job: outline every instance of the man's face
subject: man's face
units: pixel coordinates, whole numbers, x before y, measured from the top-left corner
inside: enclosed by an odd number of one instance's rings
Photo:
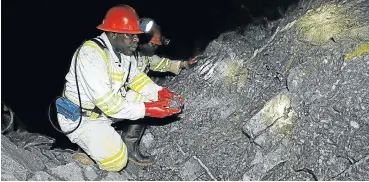
[[[134,34],[118,33],[114,39],[114,47],[116,50],[116,51],[125,55],[129,56],[133,55],[133,52],[137,49],[138,45],[139,39],[137,34]]]
[[[154,44],[150,42],[149,43],[141,44],[139,50],[141,51],[139,52],[146,56],[151,56],[155,55],[156,52],[158,48],[158,45],[156,44]]]

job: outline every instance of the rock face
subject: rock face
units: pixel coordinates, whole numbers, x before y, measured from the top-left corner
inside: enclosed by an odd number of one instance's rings
[[[67,150],[51,150],[50,148],[54,140],[38,134],[34,134],[23,132],[12,132],[7,135],[1,135],[1,180],[12,181],[28,180],[35,181],[59,181],[63,180],[73,181],[77,180],[80,181],[91,180],[95,181],[106,180],[117,180],[121,181],[130,180],[136,180],[130,176],[128,172],[120,173],[105,172],[100,170],[95,165],[84,165],[72,159],[72,152]]]
[[[158,165],[148,170],[143,179],[153,178],[160,180],[180,179],[188,180],[185,174],[192,174],[190,180],[226,180],[368,180],[369,172],[368,156],[369,152],[369,47],[369,0],[339,1],[312,1],[300,2],[297,8],[288,12],[283,19],[268,23],[265,27],[252,25],[240,30],[223,34],[209,45],[205,51],[207,58],[200,61],[198,67],[192,70],[185,70],[177,77],[155,81],[185,96],[186,100],[185,111],[180,115],[181,121],[150,129],[156,141],[156,146],[151,150],[158,155]],[[206,166],[199,169],[193,162],[194,155]],[[156,175],[160,171],[163,176]]]
[[[210,43],[204,53],[209,57],[200,61],[194,69],[182,71],[178,76],[161,79],[154,79],[157,83],[185,96],[185,110],[177,117],[171,117],[165,122],[151,127],[144,136],[142,143],[144,151],[156,156],[157,160],[156,164],[150,167],[137,167],[130,163],[124,171],[117,173],[102,172],[93,166],[84,166],[73,161],[67,151],[48,150],[52,140],[41,136],[28,136],[29,140],[17,139],[19,134],[2,136],[2,180],[192,180],[369,180],[369,10],[369,0],[335,1],[312,0],[300,2],[297,6],[288,11],[283,18],[264,25],[250,25],[236,31],[226,33]],[[7,137],[11,138],[18,146],[14,145]],[[29,144],[36,140],[38,144]]]

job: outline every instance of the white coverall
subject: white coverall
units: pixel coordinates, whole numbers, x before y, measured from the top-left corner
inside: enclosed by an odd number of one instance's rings
[[[138,69],[142,72],[147,73],[149,72],[149,70],[160,72],[171,72],[175,74],[179,74],[181,70],[180,65],[180,61],[175,60],[171,60],[167,58],[162,58],[158,56],[155,55],[151,57],[138,55],[137,65]],[[129,101],[140,102],[146,102],[150,100],[148,99],[142,95],[134,91],[129,89],[127,95],[127,99],[134,99]]]
[[[167,58],[162,58],[156,55],[151,56],[153,57],[145,56],[139,56],[137,65],[140,71],[147,73],[150,70],[160,72],[171,72],[177,75],[178,74],[181,72],[180,64],[181,61],[174,60],[171,60]]]
[[[119,134],[114,129],[111,125],[113,121],[106,116],[122,119],[136,120],[145,117],[145,107],[143,102],[133,102],[133,98],[127,94],[125,87],[126,86],[133,91],[142,95],[150,101],[158,101],[158,91],[163,88],[157,85],[144,73],[137,68],[137,62],[133,56],[126,56],[120,53],[121,62],[113,51],[112,47],[105,33],[103,33],[99,36],[108,48],[103,50],[94,41],[88,41],[81,47],[77,61],[77,76],[82,105],[83,109],[92,109],[96,106],[104,113],[99,116],[98,114],[91,112],[86,116],[82,116],[82,122],[78,129],[67,136],[72,142],[78,144],[91,158],[95,160],[101,169],[112,171],[118,171],[125,167],[127,160],[127,149]],[[66,76],[66,83],[63,95],[74,103],[79,105],[76,84],[75,80],[74,55],[70,69]],[[79,120],[73,121],[58,113],[58,120],[62,130],[65,132],[70,131],[77,126]]]

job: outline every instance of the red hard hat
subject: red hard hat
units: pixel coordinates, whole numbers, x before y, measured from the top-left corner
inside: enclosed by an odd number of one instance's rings
[[[139,19],[137,15],[135,10],[131,7],[127,5],[120,5],[112,8],[108,11],[102,23],[97,28],[104,31],[121,33],[138,34],[143,33],[139,26]]]
[[[158,26],[154,26],[156,27],[153,27],[153,36],[151,40],[150,41],[151,43],[159,45],[162,45],[161,36],[161,32],[159,27]]]

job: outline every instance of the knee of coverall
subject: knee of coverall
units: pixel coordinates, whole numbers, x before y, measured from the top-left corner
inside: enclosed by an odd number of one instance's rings
[[[96,162],[100,169],[108,171],[119,171],[123,169],[127,165],[128,155],[127,148],[121,137],[111,125],[112,121],[103,119],[99,120],[92,120],[88,122],[81,126],[81,131],[77,138],[78,138],[77,143],[92,159]]]
[[[123,144],[122,150],[121,150],[116,154],[115,155],[108,158],[100,161],[96,163],[99,165],[100,169],[113,172],[117,172],[120,171],[126,167],[128,160],[128,155],[127,148],[125,144]]]

